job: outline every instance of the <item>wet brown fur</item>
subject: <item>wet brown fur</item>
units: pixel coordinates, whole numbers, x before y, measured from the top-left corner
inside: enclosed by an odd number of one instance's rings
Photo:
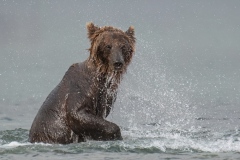
[[[108,26],[100,28],[91,23],[87,24],[88,34],[91,43],[89,59],[81,63],[73,64],[68,70],[61,81],[49,95],[41,107],[33,122],[29,135],[29,142],[59,143],[63,144],[86,141],[86,139],[101,140],[122,140],[120,128],[115,124],[104,119],[109,114],[117,95],[117,89],[123,75],[126,71],[127,67],[131,61],[135,48],[134,28],[130,26],[126,33],[119,29]]]

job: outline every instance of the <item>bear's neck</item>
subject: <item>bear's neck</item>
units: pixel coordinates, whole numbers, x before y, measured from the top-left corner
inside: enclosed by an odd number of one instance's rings
[[[107,72],[109,73],[96,72],[96,84],[98,84],[98,89],[96,110],[96,115],[104,118],[108,116],[111,110],[112,109],[117,96],[118,86],[120,82],[121,78],[119,74],[116,72]]]
[[[106,89],[117,90],[119,84],[121,79],[117,73],[100,73],[96,72],[96,80],[98,85],[99,83],[99,89]]]
[[[112,107],[116,99],[118,86],[121,80],[122,76],[123,75],[119,72],[111,72],[111,70],[107,70],[99,69],[97,65],[97,63],[93,63],[93,61],[89,60],[85,62],[88,69],[88,72],[92,75],[93,79],[92,84],[95,91],[92,93],[95,93],[95,98],[94,107],[96,111],[96,115],[105,118],[109,114]]]
[[[117,85],[119,84],[122,78],[122,76],[124,72],[122,71],[115,71],[111,69],[108,65],[100,63],[95,60],[94,60],[89,57],[89,59],[87,61],[87,66],[90,70],[90,72],[94,74],[94,76],[98,82],[97,83],[103,84],[104,82],[105,86],[105,87],[109,88],[110,84],[114,84],[113,83]]]

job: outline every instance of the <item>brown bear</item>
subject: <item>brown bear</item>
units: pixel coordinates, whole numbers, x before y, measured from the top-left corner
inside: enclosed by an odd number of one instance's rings
[[[120,128],[115,124],[105,119],[109,114],[117,95],[117,89],[123,75],[126,71],[127,67],[131,61],[135,48],[134,28],[132,26],[125,32],[112,26],[98,27],[91,23],[87,24],[88,34],[91,44],[90,50],[90,55],[88,59],[81,63],[77,63],[72,65],[65,74],[62,80],[48,96],[38,112],[32,124],[29,135],[29,141],[32,142],[55,143],[65,144],[85,141],[89,139],[94,140],[121,140],[122,138]]]

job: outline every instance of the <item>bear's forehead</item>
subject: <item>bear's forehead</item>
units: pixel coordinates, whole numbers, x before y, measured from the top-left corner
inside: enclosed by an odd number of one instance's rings
[[[128,40],[127,36],[123,33],[119,32],[104,32],[102,35],[103,41],[107,43],[108,42],[116,41],[126,43]]]

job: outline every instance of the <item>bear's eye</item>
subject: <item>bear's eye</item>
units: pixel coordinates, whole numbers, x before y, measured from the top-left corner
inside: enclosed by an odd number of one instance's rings
[[[121,47],[121,50],[124,52],[128,51],[127,50],[127,49],[125,45]]]
[[[113,47],[110,45],[106,45],[107,50],[108,49],[111,49]]]

